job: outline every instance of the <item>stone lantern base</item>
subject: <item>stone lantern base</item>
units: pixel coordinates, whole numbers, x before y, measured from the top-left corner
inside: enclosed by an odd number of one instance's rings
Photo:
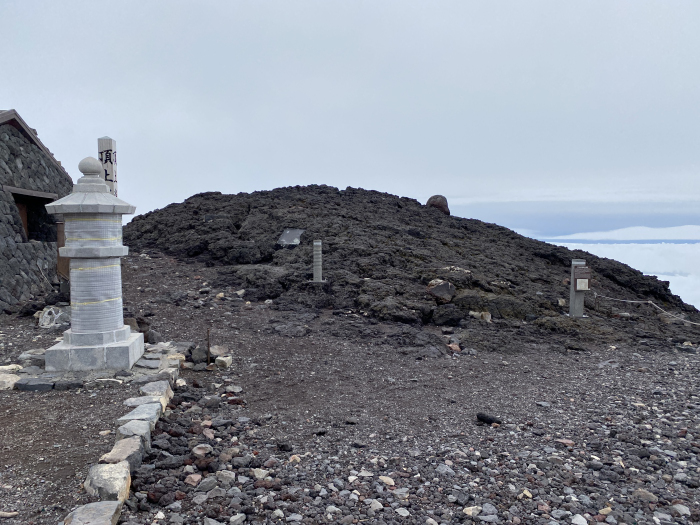
[[[120,370],[129,370],[142,356],[144,352],[144,338],[142,333],[131,333],[130,326],[124,325],[121,329],[110,332],[104,332],[88,334],[74,334],[68,329],[64,334],[64,340],[48,349],[45,354],[45,371],[80,371],[105,369]]]

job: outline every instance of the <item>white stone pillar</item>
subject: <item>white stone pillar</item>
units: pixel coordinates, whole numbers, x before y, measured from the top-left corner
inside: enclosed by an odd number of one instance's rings
[[[133,334],[123,321],[122,291],[120,258],[128,254],[128,247],[122,246],[122,215],[134,213],[135,207],[113,196],[103,178],[103,165],[96,159],[89,157],[80,162],[79,169],[85,175],[75,184],[71,195],[45,206],[50,214],[63,214],[65,222],[65,246],[59,249],[61,256],[70,258],[71,328],[64,333],[63,341],[45,351],[46,371],[113,369],[130,369],[144,352],[143,333]]]
[[[106,136],[104,137],[98,138],[98,157],[102,165],[104,179],[109,188],[110,193],[115,196],[118,196],[117,185],[117,163],[116,140]]]
[[[322,240],[313,240],[313,282],[323,282],[322,275]]]

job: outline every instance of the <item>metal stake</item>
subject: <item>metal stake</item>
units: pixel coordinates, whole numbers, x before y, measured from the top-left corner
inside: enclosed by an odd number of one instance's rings
[[[211,328],[207,327],[207,365],[210,365],[211,363],[210,341],[210,329]]]

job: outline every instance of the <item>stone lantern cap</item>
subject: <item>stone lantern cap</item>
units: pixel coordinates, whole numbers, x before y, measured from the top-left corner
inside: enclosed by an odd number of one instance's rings
[[[103,169],[101,163],[93,157],[88,157],[79,162],[79,170],[83,175],[74,186],[71,194],[45,206],[49,214],[57,214],[96,213],[105,214],[134,214],[136,207],[114,196],[110,192],[109,187],[102,178]]]

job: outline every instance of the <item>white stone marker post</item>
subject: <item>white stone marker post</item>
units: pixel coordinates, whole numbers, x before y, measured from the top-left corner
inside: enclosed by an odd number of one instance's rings
[[[109,187],[111,195],[118,196],[117,185],[117,163],[116,140],[106,136],[104,137],[98,138],[98,156],[103,168],[104,180]]]
[[[313,282],[319,283],[324,282],[322,278],[322,240],[313,240]]]
[[[589,284],[591,275],[590,270],[586,265],[586,261],[579,259],[573,259],[571,264],[570,293],[570,304],[569,313],[570,317],[582,318],[584,315],[584,306],[585,292],[589,290]]]
[[[71,328],[64,333],[63,341],[48,349],[45,355],[46,371],[117,369],[129,369],[144,353],[143,333],[133,334],[123,320],[121,269],[120,257],[127,255],[129,248],[122,245],[122,214],[134,214],[135,207],[113,196],[103,178],[102,164],[95,158],[89,157],[80,161],[79,170],[85,175],[74,185],[72,194],[45,206],[50,214],[64,214],[66,242],[59,255],[70,258]]]

